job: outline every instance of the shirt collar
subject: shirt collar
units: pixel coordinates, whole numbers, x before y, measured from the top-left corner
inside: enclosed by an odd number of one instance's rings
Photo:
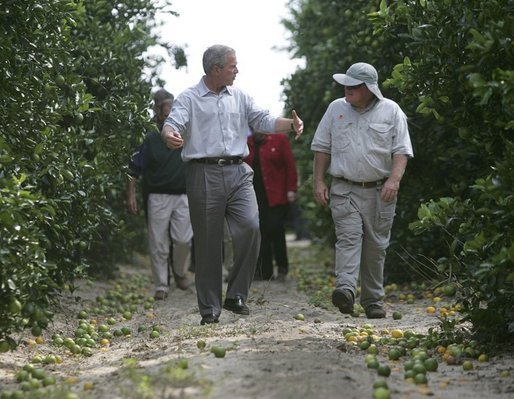
[[[375,96],[367,107],[362,111],[363,113],[367,112],[373,108],[377,103],[379,101],[381,101]]]
[[[202,77],[198,85],[198,88],[200,96],[203,97],[207,95],[211,91],[207,86],[205,83],[204,77]],[[228,95],[232,95],[232,88],[228,86],[226,86],[221,90],[220,94],[226,91]]]
[[[380,100],[376,97],[374,97],[371,101],[369,105],[363,110],[359,110],[356,108],[345,99],[347,98],[344,98],[345,102],[356,112],[363,114],[371,110]]]

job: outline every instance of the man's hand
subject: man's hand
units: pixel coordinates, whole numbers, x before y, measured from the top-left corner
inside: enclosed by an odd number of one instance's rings
[[[295,202],[296,198],[296,192],[292,191],[288,191],[287,194],[287,198],[289,203],[291,203]]]
[[[136,178],[130,176],[127,189],[127,205],[129,213],[133,214],[137,214],[138,212],[138,206],[136,196]]]
[[[331,159],[331,155],[323,152],[315,151],[314,161],[313,166],[313,193],[315,201],[320,205],[324,206],[328,205],[330,196],[330,192],[327,186],[324,181],[324,176],[330,164]]]
[[[138,206],[137,201],[135,197],[135,195],[132,196],[128,198],[128,210],[130,214],[137,214],[138,212]]]
[[[293,118],[292,125],[294,130],[296,134],[295,137],[296,140],[300,137],[303,132],[304,127],[304,123],[303,122],[297,114],[295,110],[293,110],[292,113],[292,120]]]
[[[395,154],[393,157],[393,161],[390,176],[384,184],[380,194],[381,198],[384,202],[389,202],[394,200],[397,196],[400,186],[400,182],[405,171],[408,160],[408,156],[401,154]]]
[[[327,186],[323,181],[318,181],[320,182],[314,182],[313,192],[315,200],[318,204],[324,206],[328,205],[329,201],[329,190]]]
[[[170,126],[166,125],[163,128],[162,133],[162,137],[168,148],[173,149],[177,149],[182,147],[184,142],[184,141],[179,133],[173,130]]]
[[[381,199],[385,202],[389,202],[394,200],[396,197],[398,193],[399,187],[399,182],[396,181],[391,178],[389,178],[384,184],[381,191],[380,195]]]

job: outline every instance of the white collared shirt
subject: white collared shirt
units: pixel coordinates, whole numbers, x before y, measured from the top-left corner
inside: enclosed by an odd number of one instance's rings
[[[257,106],[252,97],[235,87],[226,87],[218,94],[209,90],[202,78],[198,84],[182,92],[175,100],[170,114],[163,125],[168,125],[181,134],[184,140],[182,159],[187,162],[192,159],[210,157],[220,157],[237,156],[246,157],[249,153],[247,141],[249,125],[258,131],[274,132],[276,117],[271,116],[268,111]]]

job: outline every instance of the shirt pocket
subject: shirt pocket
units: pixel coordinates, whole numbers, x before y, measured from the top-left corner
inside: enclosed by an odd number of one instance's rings
[[[243,114],[239,112],[228,112],[226,115],[228,122],[229,127],[235,130],[239,130],[240,126],[243,124],[244,118],[244,114]]]
[[[372,142],[376,145],[383,148],[384,147],[389,148],[392,144],[392,139],[393,125],[385,123],[370,123],[369,125],[371,136]]]
[[[336,123],[334,129],[334,133],[332,139],[334,149],[338,151],[344,151],[349,147],[351,134],[352,124],[350,123]]]

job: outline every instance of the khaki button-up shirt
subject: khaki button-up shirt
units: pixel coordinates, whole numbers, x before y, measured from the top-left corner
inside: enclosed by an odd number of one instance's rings
[[[331,161],[329,171],[332,176],[345,178],[354,181],[376,181],[388,177],[391,171],[392,159],[393,154],[403,154],[409,157],[414,157],[407,124],[407,117],[396,103],[390,99],[377,100],[366,110],[359,112],[343,98],[334,101],[330,104],[318,126],[311,144],[311,150],[331,154]]]

